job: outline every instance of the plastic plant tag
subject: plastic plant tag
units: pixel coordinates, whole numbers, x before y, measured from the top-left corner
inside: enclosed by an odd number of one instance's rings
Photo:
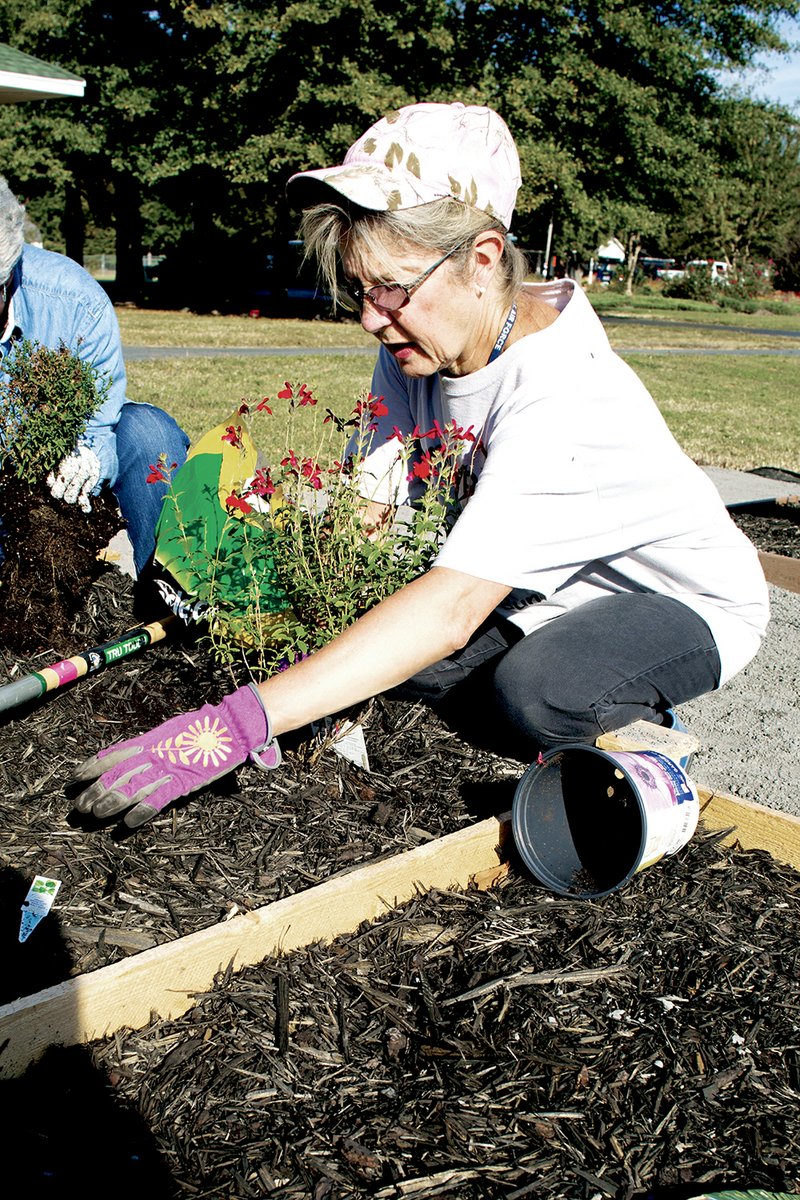
[[[369,772],[370,769],[363,726],[352,722],[345,722],[337,730],[332,748],[339,756]]]
[[[24,942],[42,919],[49,913],[57,893],[61,885],[61,881],[37,875],[34,880],[22,905],[22,913],[19,936],[19,942]]]
[[[323,739],[325,749],[332,749],[337,755],[369,772],[370,768],[363,726],[357,722],[347,719],[337,722],[329,716],[311,723],[312,732]]]

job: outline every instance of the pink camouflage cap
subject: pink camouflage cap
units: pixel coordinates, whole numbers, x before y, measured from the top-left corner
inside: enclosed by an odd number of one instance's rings
[[[419,103],[393,111],[376,122],[349,148],[341,165],[297,173],[287,183],[289,197],[299,209],[321,201],[319,184],[327,186],[358,206],[373,211],[394,211],[423,205],[449,196],[492,216],[508,230],[521,180],[519,160],[514,141],[503,119],[489,107],[459,104]]]

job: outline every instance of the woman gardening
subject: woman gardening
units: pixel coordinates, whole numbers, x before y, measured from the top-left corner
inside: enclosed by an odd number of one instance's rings
[[[488,107],[417,103],[376,122],[351,148],[340,166],[297,174],[289,181],[289,196],[303,212],[302,235],[330,292],[360,309],[362,326],[380,343],[371,392],[384,400],[357,483],[371,525],[417,497],[426,480],[397,461],[398,438],[421,432],[423,449],[434,446],[438,431],[453,422],[476,439],[466,447],[462,510],[430,570],[377,605],[319,651],[287,670],[95,755],[77,770],[76,779],[94,782],[78,797],[77,808],[103,818],[126,811],[125,824],[137,827],[177,798],[199,789],[249,759],[265,768],[279,765],[278,736],[402,685],[401,695],[440,698],[481,679],[476,719],[505,727],[535,758],[537,751],[595,738],[638,719],[671,725],[674,706],[722,686],[756,654],[768,620],[767,588],[753,547],[730,519],[713,485],[676,443],[641,381],[613,351],[581,288],[567,280],[525,285],[526,264],[508,236],[520,176],[517,150],[504,121]]]

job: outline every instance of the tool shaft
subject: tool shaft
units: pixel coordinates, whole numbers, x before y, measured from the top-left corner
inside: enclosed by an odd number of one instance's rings
[[[44,694],[129,656],[163,639],[174,617],[168,617],[161,621],[155,621],[127,632],[108,642],[52,664],[39,671],[0,687],[0,713],[37,699]]]

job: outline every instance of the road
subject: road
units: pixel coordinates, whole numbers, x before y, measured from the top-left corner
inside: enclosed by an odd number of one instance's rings
[[[369,344],[362,347],[219,347],[202,346],[194,347],[123,346],[124,358],[128,361],[144,361],[168,358],[222,357],[277,357],[375,355],[375,344]],[[604,325],[644,325],[650,328],[671,328],[702,329],[712,333],[722,332],[745,333],[750,337],[764,336],[800,340],[800,330],[756,329],[743,330],[741,326],[714,324],[699,324],[695,322],[608,315],[600,317]],[[616,347],[618,354],[644,353],[654,355],[715,356],[800,356],[800,347],[772,348],[694,348],[672,347],[667,348],[625,347]]]

